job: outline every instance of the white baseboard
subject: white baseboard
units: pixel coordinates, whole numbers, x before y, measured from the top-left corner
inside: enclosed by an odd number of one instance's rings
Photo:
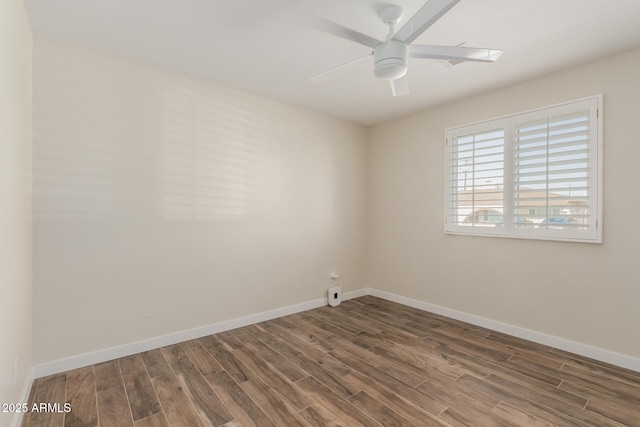
[[[38,378],[158,348],[245,326],[327,305],[327,298],[322,298],[310,301],[196,328],[80,355],[34,366],[31,378]],[[347,300],[367,295],[371,295],[425,311],[430,312],[517,337],[636,371],[640,372],[640,359],[535,331],[418,300],[370,288],[365,288],[343,294],[342,299]],[[31,384],[24,392],[28,394]]]
[[[444,316],[527,340],[587,357],[621,367],[640,372],[640,359],[580,343],[505,323],[463,312],[386,292],[368,288],[367,294],[404,305]]]
[[[170,345],[233,329],[312,309],[327,305],[327,298],[321,298],[315,300],[259,313],[192,329],[182,331],[127,344],[41,364],[34,366],[34,377],[38,378],[87,366]],[[342,294],[342,299],[346,300],[367,295],[367,288],[353,291]]]
[[[27,403],[34,379],[34,372],[32,368],[26,377],[20,397],[16,403]],[[11,427],[18,427],[22,424],[22,420],[25,413],[18,412],[20,413],[15,413],[11,423]]]

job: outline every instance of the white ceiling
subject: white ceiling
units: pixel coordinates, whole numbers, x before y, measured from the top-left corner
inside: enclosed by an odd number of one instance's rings
[[[504,55],[495,63],[464,63],[448,68],[436,60],[410,59],[408,76],[411,94],[393,99],[387,82],[375,79],[370,61],[360,62],[345,73],[321,85],[307,83],[309,78],[371,52],[368,48],[304,26],[304,15],[317,15],[383,40],[388,30],[378,17],[378,12],[384,5],[397,4],[405,8],[405,20],[422,6],[426,0],[39,0],[25,0],[33,30],[41,35],[84,45],[186,74],[366,125],[374,124],[463,97],[483,92],[635,47],[640,46],[640,0],[463,0],[414,42],[421,44],[454,45],[465,42],[472,46],[504,49]]]

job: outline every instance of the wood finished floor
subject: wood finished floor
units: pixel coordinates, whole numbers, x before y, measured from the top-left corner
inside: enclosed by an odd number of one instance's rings
[[[70,413],[26,413],[22,426],[130,426],[141,427],[168,426],[448,426],[640,426],[640,373],[634,372],[369,296],[343,302],[338,308],[324,307],[36,380],[28,402],[71,403]]]

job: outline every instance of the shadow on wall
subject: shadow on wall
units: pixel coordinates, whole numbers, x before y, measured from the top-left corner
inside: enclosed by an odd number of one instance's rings
[[[143,88],[143,96],[123,96],[120,86],[110,94],[108,87],[92,95],[87,88],[70,81],[47,96],[51,102],[59,103],[66,108],[46,108],[46,116],[36,129],[34,149],[34,217],[39,218],[74,218],[111,220],[127,218],[191,221],[230,220],[263,217],[274,218],[291,214],[303,220],[330,221],[333,207],[333,160],[330,146],[316,137],[319,129],[295,126],[261,107],[256,107],[233,93],[214,94],[189,85],[159,85]],[[76,102],[65,103],[64,98],[75,98]]]
[[[162,215],[163,219],[184,220],[228,220],[239,219],[247,215],[281,215],[284,181],[278,159],[277,142],[260,130],[258,114],[221,100],[209,98],[176,88],[165,90],[163,119],[163,182]]]

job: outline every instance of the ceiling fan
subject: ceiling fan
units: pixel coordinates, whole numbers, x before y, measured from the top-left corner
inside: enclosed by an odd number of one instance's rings
[[[374,60],[374,75],[379,78],[390,81],[391,90],[394,97],[406,95],[409,93],[408,84],[406,75],[408,67],[407,61],[409,57],[414,58],[439,59],[458,62],[462,61],[493,62],[504,52],[499,49],[477,48],[462,46],[415,45],[411,43],[461,0],[429,0],[396,32],[395,27],[402,19],[404,12],[403,8],[399,6],[388,6],[381,11],[380,17],[385,24],[389,26],[389,32],[384,42],[331,21],[316,16],[309,19],[309,24],[317,29],[374,49],[371,53],[309,79],[311,83],[320,84],[341,73],[354,64],[373,56]]]

